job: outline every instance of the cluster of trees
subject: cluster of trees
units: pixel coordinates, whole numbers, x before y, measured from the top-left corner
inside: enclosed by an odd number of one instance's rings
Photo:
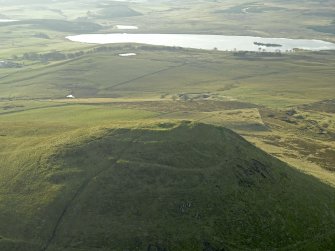
[[[258,52],[246,51],[239,51],[233,52],[233,55],[236,56],[243,58],[253,57],[255,56],[259,56],[266,57],[266,56],[270,57],[277,56],[281,56],[282,54],[280,50],[276,50],[275,52],[267,52],[263,50]]]
[[[71,53],[64,53],[56,51],[52,51],[54,52],[42,53],[31,52],[25,53],[21,56],[23,57],[19,57],[15,55],[13,57],[14,60],[21,60],[40,61],[44,62],[53,61],[59,61],[68,59],[72,59],[84,55],[85,53],[84,51],[80,51]]]
[[[112,46],[100,46],[90,49],[91,50],[73,52],[67,53],[56,51],[49,52],[45,53],[29,52],[25,53],[21,56],[13,55],[13,60],[23,60],[38,61],[45,62],[54,61],[58,61],[77,58],[86,54],[90,54],[102,52],[106,52],[115,51],[115,52],[123,50],[135,50],[133,49],[148,51],[157,50],[174,51],[183,50],[183,48],[177,47],[165,47],[145,45],[114,45]]]
[[[119,50],[127,48],[129,48],[132,46],[115,46],[111,47],[107,46],[101,46],[85,51],[80,51],[68,53],[58,52],[60,51],[55,51],[44,53],[30,52],[24,53],[21,57],[14,55],[13,58],[15,60],[19,60],[19,59],[23,60],[38,61],[46,62],[51,61],[59,61],[69,59],[73,59],[82,56],[86,54],[89,54],[101,52],[105,52]]]
[[[128,49],[126,50],[136,49],[146,51],[159,51],[163,50],[166,51],[176,51],[185,50],[184,48],[180,47],[174,47],[162,46],[144,45],[122,45],[118,46],[112,45],[114,46],[100,46],[93,49],[89,51],[87,51],[87,53],[94,52],[104,52],[117,50]]]
[[[51,52],[43,54],[35,53],[37,52],[32,52],[24,53],[22,57],[22,59],[26,60],[37,61],[53,61],[62,60],[66,59],[66,55],[62,53],[58,52],[54,51],[56,52]]]

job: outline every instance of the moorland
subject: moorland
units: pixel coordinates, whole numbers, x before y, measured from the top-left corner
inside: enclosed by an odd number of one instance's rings
[[[332,1],[295,1],[273,0],[265,2],[237,1],[118,1],[38,1],[2,0],[0,8],[0,19],[17,20],[0,24],[0,250],[274,250],[332,250],[335,246],[335,69],[335,51],[313,51],[297,50],[291,53],[282,53],[203,50],[135,44],[95,45],[68,41],[65,36],[87,33],[174,33],[240,35],[313,39],[335,42],[334,30],[335,10]],[[136,30],[119,30],[116,25],[138,25]],[[121,53],[135,53],[134,57],[119,57]]]

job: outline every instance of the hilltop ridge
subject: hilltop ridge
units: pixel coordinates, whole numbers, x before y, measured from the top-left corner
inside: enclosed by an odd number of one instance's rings
[[[204,124],[190,122],[150,124],[135,128],[108,129],[98,137],[88,138],[81,144],[68,145],[54,153],[49,160],[45,177],[51,186],[57,185],[63,188],[53,195],[54,199],[39,212],[44,221],[35,231],[38,236],[43,237],[35,244],[44,250],[240,250],[325,250],[333,248],[335,219],[334,212],[334,189],[305,174],[299,172],[255,147],[236,134],[227,129]],[[6,250],[14,250],[7,242]],[[26,250],[19,245],[19,250]],[[5,243],[0,241],[0,246]]]

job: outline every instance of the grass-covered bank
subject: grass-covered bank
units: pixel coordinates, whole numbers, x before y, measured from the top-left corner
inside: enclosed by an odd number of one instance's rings
[[[292,248],[296,250],[310,250],[332,248],[333,229],[335,222],[333,213],[334,203],[334,189],[311,177],[297,171],[261,151],[232,132],[223,128],[187,122],[135,123],[120,117],[102,127],[92,126],[60,133],[47,138],[43,135],[36,135],[25,141],[26,148],[16,152],[6,166],[12,169],[10,173],[2,172],[2,217],[2,222],[11,223],[11,228],[2,226],[0,245],[6,248],[53,250],[147,250],[150,246],[169,250],[201,250],[205,245],[217,249],[239,250],[268,249],[286,250]],[[9,204],[14,205],[17,211],[8,210]],[[22,224],[14,224],[17,219]],[[15,237],[17,241],[7,241]],[[15,194],[6,192],[15,190]]]

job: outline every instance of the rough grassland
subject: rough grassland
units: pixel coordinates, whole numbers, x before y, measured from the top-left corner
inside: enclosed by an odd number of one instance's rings
[[[205,246],[220,249],[237,250],[278,249],[311,250],[333,248],[334,209],[334,190],[313,178],[298,172],[261,151],[227,129],[188,122],[178,123],[169,122],[136,124],[131,121],[135,116],[129,111],[116,110],[110,118],[110,122],[98,127],[93,123],[78,116],[68,121],[60,118],[70,110],[68,106],[63,112],[57,107],[53,113],[55,129],[49,123],[43,124],[43,110],[21,113],[12,123],[11,129],[15,125],[19,126],[20,116],[26,121],[33,114],[37,119],[35,124],[27,124],[8,133],[4,138],[11,137],[10,144],[2,144],[2,149],[17,149],[11,154],[3,154],[1,163],[5,163],[1,178],[1,223],[1,237],[0,244],[4,249],[30,250],[144,250],[154,246],[171,250],[200,250]],[[143,117],[156,115],[141,113]],[[58,123],[64,124],[63,128]]]
[[[215,52],[210,53],[197,51],[167,52],[163,50],[155,53],[135,47],[126,49],[139,53],[139,57],[129,58],[121,58],[117,56],[121,49],[111,47],[110,51],[102,53],[93,53],[76,59],[31,69],[25,68],[16,72],[4,75],[0,83],[1,92],[0,97],[4,99],[61,98],[72,92],[77,98],[98,97],[159,97],[163,94],[170,96],[185,93],[211,93],[219,95],[218,97],[236,99],[273,107],[286,107],[292,105],[315,102],[324,99],[333,98],[335,56],[331,51],[327,54],[317,53],[300,53],[280,56],[272,55],[263,57],[256,54],[245,56]]]
[[[1,0],[0,18],[21,20],[15,23],[0,23],[0,250],[12,251],[126,251],[145,250],[150,251],[201,250],[205,251],[242,250],[335,250],[335,149],[335,115],[334,84],[335,53],[330,51],[282,54],[205,51],[137,45],[116,45],[100,46],[69,42],[64,36],[87,32],[122,32],[115,25],[137,25],[139,33],[185,33],[239,35],[335,40],[331,30],[334,25],[334,0],[312,1],[295,1],[277,0],[262,2],[251,2],[246,0],[117,2],[105,1],[54,1],[32,0]],[[137,57],[120,58],[118,53],[137,52]],[[75,94],[76,100],[64,99],[67,94]],[[252,144],[223,126],[237,132]],[[273,155],[292,165],[277,160]]]

